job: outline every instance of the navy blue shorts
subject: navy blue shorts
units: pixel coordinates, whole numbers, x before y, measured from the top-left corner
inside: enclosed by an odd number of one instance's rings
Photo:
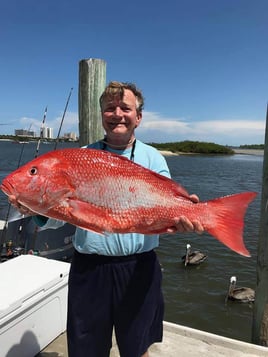
[[[121,357],[139,357],[146,352],[151,344],[162,341],[164,304],[161,286],[162,282],[162,272],[156,255],[154,251],[122,257],[113,257],[82,254],[75,252],[72,263],[69,278],[68,313],[67,327],[68,349],[69,357],[108,357],[112,346],[112,332],[114,327],[117,342]]]

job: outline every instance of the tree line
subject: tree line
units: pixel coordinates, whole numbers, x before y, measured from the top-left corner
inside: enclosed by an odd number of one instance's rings
[[[178,142],[158,143],[150,143],[148,144],[152,146],[159,150],[169,151],[175,153],[184,153],[205,154],[225,154],[231,155],[235,153],[233,149],[230,147],[208,142],[191,141],[187,140],[187,141]]]

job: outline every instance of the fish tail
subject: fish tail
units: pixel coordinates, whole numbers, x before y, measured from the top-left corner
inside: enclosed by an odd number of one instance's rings
[[[255,192],[246,192],[232,195],[218,198],[207,202],[209,208],[213,212],[209,223],[206,227],[207,232],[216,238],[225,245],[237,253],[250,258],[250,253],[245,247],[243,239],[244,217],[249,203],[256,197],[257,193]]]

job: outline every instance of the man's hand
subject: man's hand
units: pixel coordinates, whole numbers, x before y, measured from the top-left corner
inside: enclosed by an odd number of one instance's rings
[[[191,232],[195,232],[199,234],[203,233],[204,229],[202,225],[199,220],[195,220],[191,221],[186,217],[185,216],[181,216],[177,218],[175,226],[168,229],[167,232],[169,233],[173,233],[180,232],[178,233]],[[199,199],[197,195],[193,194],[194,195],[190,195],[190,199],[191,199],[193,203],[198,203]]]

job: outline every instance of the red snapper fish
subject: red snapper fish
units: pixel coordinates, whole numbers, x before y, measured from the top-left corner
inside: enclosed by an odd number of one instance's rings
[[[228,247],[241,255],[250,256],[244,244],[243,239],[244,216],[249,204],[256,196],[256,192],[245,192],[217,198],[204,202],[194,203],[190,200],[189,195],[183,187],[174,181],[139,165],[121,156],[104,151],[85,148],[55,150],[42,155],[19,168],[10,174],[2,181],[1,188],[6,195],[14,198],[22,205],[38,214],[64,221],[82,228],[99,233],[113,232],[118,233],[126,233],[133,232],[146,234],[163,233],[175,225],[176,219],[182,215],[191,220],[199,220],[206,231]]]

